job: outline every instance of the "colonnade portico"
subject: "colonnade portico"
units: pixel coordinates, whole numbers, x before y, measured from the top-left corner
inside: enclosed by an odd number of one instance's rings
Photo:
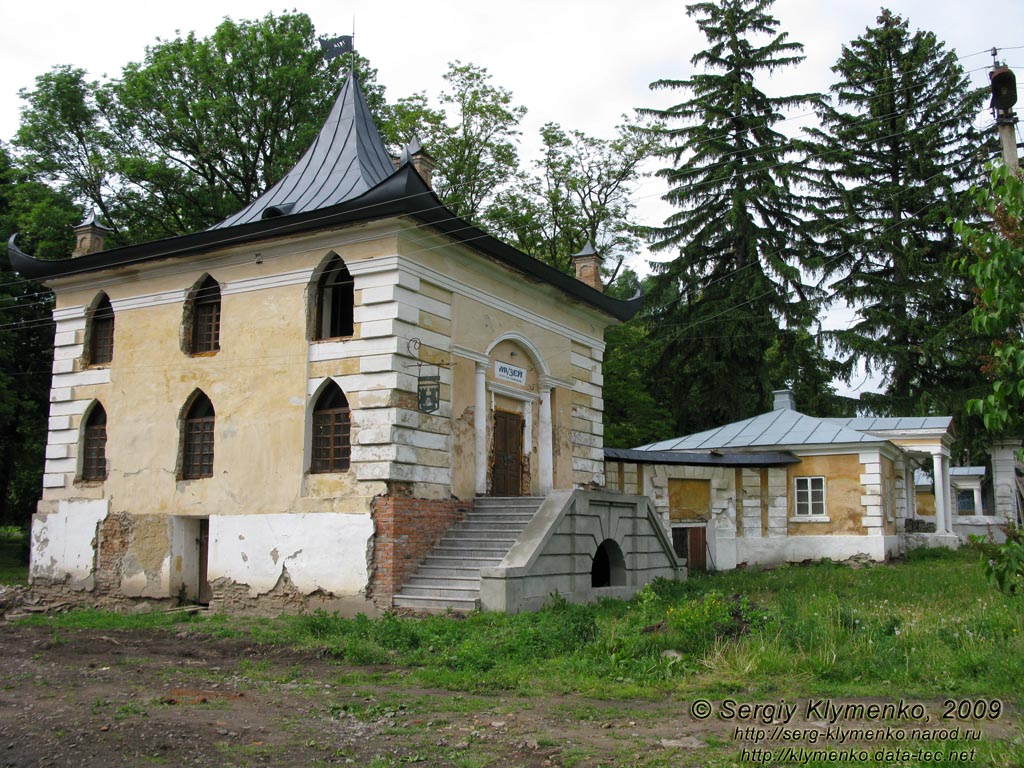
[[[952,502],[950,496],[949,455],[944,449],[932,452],[935,505],[935,517],[936,533],[940,534],[952,532]]]

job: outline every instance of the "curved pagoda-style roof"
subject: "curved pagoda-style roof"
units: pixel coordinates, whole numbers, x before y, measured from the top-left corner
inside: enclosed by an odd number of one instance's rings
[[[316,141],[281,181],[242,210],[209,229],[200,232],[59,260],[37,260],[18,249],[15,234],[8,240],[8,255],[13,269],[26,278],[43,281],[159,260],[198,254],[216,249],[369,221],[402,216],[412,218],[523,274],[527,279],[554,286],[572,298],[620,320],[627,320],[640,310],[640,296],[628,301],[617,300],[497,239],[449,212],[413,167],[409,156],[418,148],[411,147],[396,171],[371,117],[354,76],[350,75]]]
[[[347,78],[324,125],[313,143],[293,168],[270,189],[240,211],[217,224],[213,228],[226,228],[266,218],[301,213],[333,206],[364,194],[394,173],[394,165],[382,141],[353,72]]]

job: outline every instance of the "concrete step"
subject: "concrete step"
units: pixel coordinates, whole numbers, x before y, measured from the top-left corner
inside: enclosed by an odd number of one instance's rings
[[[405,586],[426,587],[430,586],[445,587],[463,589],[474,589],[479,591],[480,584],[479,571],[476,577],[465,577],[445,576],[423,575],[418,570],[417,575],[410,577]]]
[[[494,520],[480,519],[468,519],[455,524],[449,531],[468,531],[506,532],[515,534],[520,533],[525,529],[528,521],[510,521],[499,518]]]
[[[478,525],[482,524],[509,525],[516,525],[524,528],[533,518],[533,514],[491,512],[487,513],[480,513],[476,512],[468,515],[458,524],[469,524]]]
[[[466,567],[445,567],[429,564],[425,561],[410,579],[411,580],[422,577],[432,579],[471,579],[479,582],[480,576],[480,566]]]
[[[431,555],[443,558],[496,558],[500,561],[507,554],[508,548],[504,548],[485,545],[475,545],[471,547],[465,547],[456,545],[448,546],[443,542],[433,549]]]
[[[393,606],[425,612],[470,611],[479,608],[480,568],[499,564],[532,519],[543,499],[535,497],[521,497],[503,498],[481,497],[474,500],[475,508],[461,521],[452,526],[393,599]]]
[[[477,497],[474,501],[474,510],[499,508],[500,509],[525,509],[536,510],[540,505],[543,499],[539,497]]]
[[[429,613],[442,613],[448,611],[468,612],[478,609],[479,599],[459,598],[446,599],[442,598],[417,596],[398,594],[393,599],[393,607],[406,608]]]
[[[513,535],[509,535],[509,531],[490,532],[479,530],[469,530],[457,531],[449,530],[439,544],[441,546],[452,546],[471,547],[480,545],[490,548],[502,547],[507,551],[515,541],[517,537]]]
[[[480,568],[499,564],[504,557],[470,557],[462,556],[452,557],[431,555],[426,558],[422,567],[457,569],[464,569],[470,567],[476,567],[478,574]]]
[[[405,584],[400,593],[402,597],[431,597],[450,601],[454,599],[479,599],[480,589],[437,586],[422,586]]]

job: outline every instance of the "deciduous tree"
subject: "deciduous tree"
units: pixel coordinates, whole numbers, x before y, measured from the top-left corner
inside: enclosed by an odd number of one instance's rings
[[[988,226],[958,221],[954,227],[971,252],[958,264],[974,286],[975,302],[971,317],[974,329],[991,342],[984,361],[984,373],[991,383],[990,391],[968,403],[970,410],[982,418],[985,428],[994,436],[1021,436],[1024,432],[1024,177],[1001,164],[992,169],[991,186],[980,186],[974,189],[971,196],[978,209],[992,220]]]
[[[52,298],[48,291],[20,278],[9,269],[5,259],[0,258],[0,524],[24,524],[33,512],[42,486],[43,456],[49,400],[49,376],[52,354],[53,327],[50,321]],[[6,147],[0,144],[0,237],[4,243],[13,232],[21,232],[21,243],[43,257],[65,255],[71,246],[72,240],[70,225],[80,220],[81,214],[68,199],[28,176],[14,165]]]
[[[547,123],[540,131],[543,151],[530,174],[521,174],[512,187],[500,193],[485,214],[485,221],[496,234],[522,250],[565,272],[573,272],[570,255],[578,251],[589,241],[594,243],[604,259],[608,282],[614,281],[625,259],[639,252],[641,238],[634,217],[634,205],[631,196],[643,172],[641,167],[658,146],[658,133],[636,119],[624,119],[611,139],[592,137],[578,131],[567,131],[555,123]]]

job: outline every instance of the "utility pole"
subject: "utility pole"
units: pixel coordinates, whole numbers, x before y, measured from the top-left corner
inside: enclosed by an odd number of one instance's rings
[[[992,93],[990,105],[993,111],[999,133],[1003,158],[1006,165],[1014,171],[1018,169],[1018,159],[1015,129],[1017,117],[1012,108],[1017,100],[1017,93],[1015,75],[1004,63],[1000,64],[996,59],[997,49],[992,48],[993,68],[989,73]]]

